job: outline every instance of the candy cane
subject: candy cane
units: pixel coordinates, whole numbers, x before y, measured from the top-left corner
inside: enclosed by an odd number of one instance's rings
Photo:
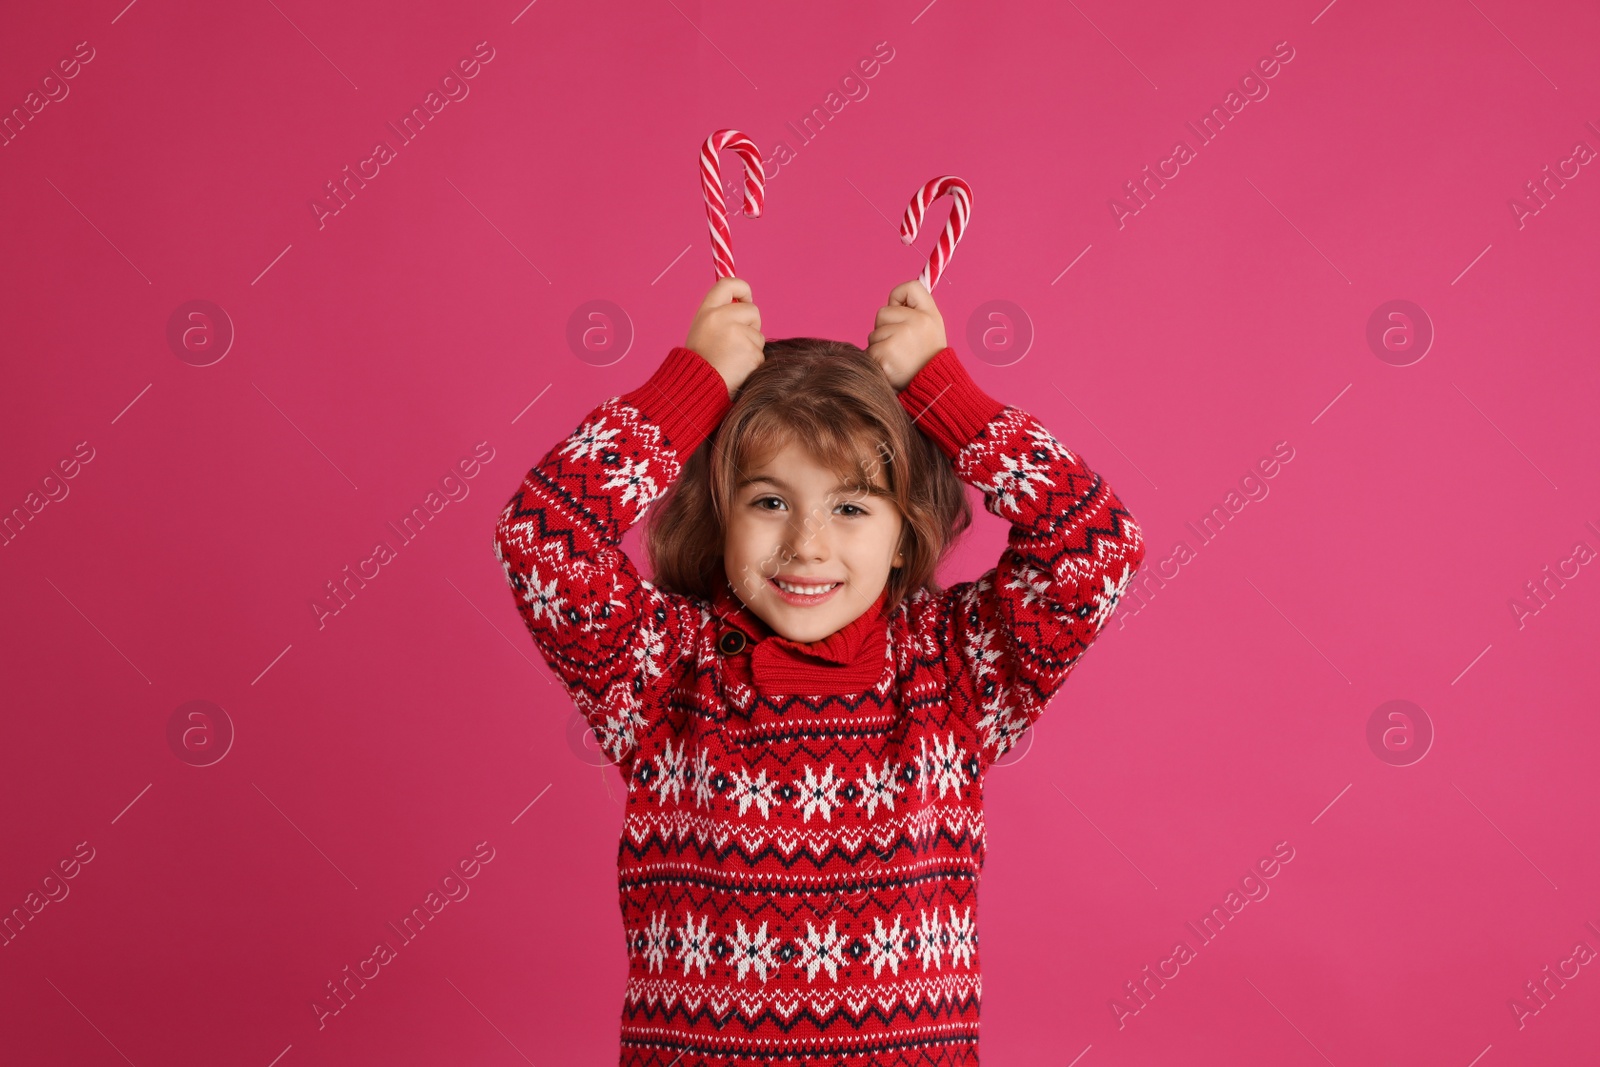
[[[743,212],[748,219],[760,217],[763,203],[765,175],[759,151],[751,139],[738,130],[722,129],[710,136],[703,144],[700,155],[700,170],[712,242],[715,274],[718,279],[734,276],[735,272],[726,213],[727,209],[722,189],[721,172],[718,153],[725,148],[731,148],[743,158],[745,173],[744,200]]]
[[[953,202],[950,216],[920,276],[921,283],[931,291],[948,265],[970,216],[971,206],[971,187],[962,179],[951,174],[930,180],[917,192],[908,205],[900,225],[901,241],[908,245],[914,241],[919,231],[927,207],[946,193],[951,195]]]

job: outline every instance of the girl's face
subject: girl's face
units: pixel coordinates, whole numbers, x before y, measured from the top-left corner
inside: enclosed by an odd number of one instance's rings
[[[779,635],[796,642],[816,642],[844,628],[871,607],[886,585],[891,568],[904,564],[898,549],[904,518],[888,492],[881,463],[872,463],[860,471],[875,487],[871,493],[841,487],[839,477],[792,443],[759,467],[744,471],[734,489],[724,545],[724,566],[738,598]]]

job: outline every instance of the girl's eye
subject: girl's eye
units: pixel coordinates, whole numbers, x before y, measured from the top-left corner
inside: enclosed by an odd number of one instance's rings
[[[760,510],[776,511],[786,507],[783,500],[775,496],[762,496],[752,500],[750,505]],[[837,510],[848,517],[854,517],[868,514],[867,510],[854,503],[846,502],[839,505]]]

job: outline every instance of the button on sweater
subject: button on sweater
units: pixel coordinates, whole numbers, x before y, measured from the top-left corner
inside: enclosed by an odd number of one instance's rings
[[[710,601],[655,587],[620,548],[623,536],[670,485],[731,405],[724,380],[699,354],[678,346],[639,388],[598,405],[528,473],[499,516],[493,547],[534,645],[590,725],[626,784],[628,798],[618,853],[618,883],[628,974],[621,1010],[621,1067],[724,1067],[764,1064],[894,1067],[977,1064],[981,991],[977,889],[985,855],[983,776],[1036,720],[1104,627],[1145,554],[1139,526],[1105,481],[1028,414],[984,394],[949,347],[926,364],[898,396],[908,413],[1011,530],[996,567],[938,593],[918,589],[887,613],[884,594],[859,618],[819,642],[793,642],[773,632],[723,585]]]

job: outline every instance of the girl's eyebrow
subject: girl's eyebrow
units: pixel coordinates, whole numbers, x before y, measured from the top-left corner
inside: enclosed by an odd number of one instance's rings
[[[784,491],[791,491],[790,487],[780,479],[769,475],[759,474],[744,478],[738,481],[735,488],[739,489],[758,483],[766,483]],[[875,485],[857,486],[841,483],[832,492],[839,493],[854,492],[864,490],[867,495],[875,496],[888,497],[892,495],[888,488]]]

